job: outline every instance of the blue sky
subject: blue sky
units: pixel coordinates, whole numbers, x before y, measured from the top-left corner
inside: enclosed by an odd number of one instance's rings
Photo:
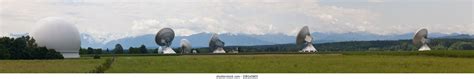
[[[215,33],[254,34],[260,35],[267,34],[284,34],[294,36],[301,27],[305,26],[309,26],[311,31],[315,32],[334,33],[361,32],[365,32],[382,35],[387,35],[409,33],[413,32],[422,27],[428,28],[430,32],[445,33],[445,34],[458,33],[474,34],[473,13],[473,0],[0,0],[0,35],[7,35],[10,33],[25,33],[30,32],[38,20],[51,16],[67,18],[77,26],[81,33],[90,34],[100,41],[108,41],[116,39],[156,33],[160,29],[166,27],[174,28],[178,36],[185,36],[204,32]]]

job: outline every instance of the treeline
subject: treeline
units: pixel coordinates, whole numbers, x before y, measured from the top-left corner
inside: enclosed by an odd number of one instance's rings
[[[159,48],[148,48],[144,45],[142,45],[138,47],[129,47],[127,50],[123,48],[121,44],[116,44],[114,49],[109,50],[107,47],[104,51],[102,48],[90,48],[92,47],[85,48],[81,48],[80,50],[80,54],[159,54],[158,49]],[[191,49],[198,52],[200,51],[204,51],[204,53],[208,53],[208,49],[207,48],[205,49]],[[181,48],[173,48],[174,51],[178,54],[180,54],[182,50]]]
[[[419,46],[415,46],[413,45],[411,40],[381,40],[377,41],[354,41],[340,42],[326,43],[318,44],[314,44],[315,48],[319,51],[414,51],[418,50]],[[474,39],[432,39],[428,45],[430,46],[432,50],[474,50]],[[271,45],[249,46],[229,46],[225,47],[226,51],[234,50],[235,48],[239,48],[239,50],[237,51],[244,52],[293,52],[298,51],[304,47],[302,46],[297,46],[294,44],[280,44],[276,45]],[[205,48],[201,48],[202,50],[207,49]]]
[[[158,53],[158,49],[154,48],[156,49],[149,49],[144,45],[139,46],[141,47],[129,47],[129,49],[127,50],[124,49],[121,44],[116,44],[115,48],[111,50],[108,49],[108,48],[104,50],[100,48],[95,49],[90,47],[86,48],[81,48],[80,50],[80,54],[145,54]]]
[[[418,50],[419,46],[413,45],[411,40],[378,40],[374,41],[354,41],[338,42],[328,43],[314,44],[315,48],[319,51],[414,51]],[[239,53],[254,52],[293,52],[301,50],[304,46],[297,46],[294,44],[278,44],[276,45],[270,45],[248,46],[227,46],[224,48],[227,52],[231,52],[238,51]],[[428,45],[430,46],[432,50],[474,50],[474,39],[432,39]],[[120,44],[117,44],[113,50],[106,49],[105,51],[102,51],[102,49],[94,49],[90,48],[86,49],[81,49],[81,54],[95,54],[94,51],[97,53],[102,54],[101,52],[106,52],[105,54],[114,54],[112,53],[119,54],[153,54],[158,53],[157,48],[147,49],[145,45],[141,45],[140,47],[131,47],[127,50],[124,50]],[[199,53],[210,53],[209,48],[204,47],[202,48],[193,48]],[[181,51],[181,48],[174,48],[173,50],[179,55]]]
[[[58,52],[53,49],[49,49],[45,47],[38,47],[38,45],[36,44],[34,39],[28,36],[25,36],[17,38],[1,37],[0,40],[0,59],[63,59],[63,56]]]
[[[131,47],[128,49],[129,53],[133,53],[144,54],[150,53],[152,52],[148,52],[148,50],[145,45],[141,45],[140,47]]]

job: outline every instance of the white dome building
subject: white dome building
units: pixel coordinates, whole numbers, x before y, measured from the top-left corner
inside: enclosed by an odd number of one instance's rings
[[[37,22],[36,26],[31,35],[36,41],[39,47],[40,46],[44,46],[48,48],[49,49],[54,49],[62,54],[64,58],[78,58],[80,57],[79,52],[81,43],[80,39],[80,35],[78,30],[75,26],[75,25],[69,22],[64,19],[57,17],[49,17],[41,20]]]

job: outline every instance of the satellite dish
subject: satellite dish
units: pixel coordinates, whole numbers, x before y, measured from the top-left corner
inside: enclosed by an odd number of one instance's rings
[[[226,52],[223,48],[225,44],[224,42],[219,39],[217,34],[215,32],[211,37],[209,44],[209,48],[211,52],[212,50],[212,53],[226,53]]]
[[[428,45],[428,40],[427,35],[428,37],[428,32],[426,28],[421,28],[423,29],[419,29],[415,34],[412,41],[414,45],[418,45],[417,46],[421,45],[420,49],[418,50],[421,51],[429,51],[431,50],[429,46]]]
[[[175,36],[175,35],[174,31],[170,28],[164,28],[160,30],[157,34],[155,38],[155,42],[160,46],[162,46],[162,50],[163,54],[176,54],[176,52],[170,47]]]
[[[317,52],[317,51],[314,47],[312,43],[313,39],[313,38],[310,33],[308,26],[304,26],[299,32],[296,39],[296,44],[299,46],[306,44],[306,46],[301,50],[299,51],[302,52]]]
[[[181,44],[181,53],[191,53],[192,47],[189,41],[185,39],[182,39],[181,42],[180,46]]]

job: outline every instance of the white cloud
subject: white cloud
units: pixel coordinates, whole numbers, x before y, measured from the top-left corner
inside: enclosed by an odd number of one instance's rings
[[[368,0],[368,2],[373,3],[380,3],[385,1],[383,0]]]
[[[156,14],[150,15],[138,12],[136,13],[141,15],[130,15],[136,17],[141,17],[133,21],[132,30],[129,30],[132,36],[143,34],[148,34],[153,33],[159,29],[165,27],[171,27],[177,30],[182,30],[187,32],[177,31],[177,34],[183,36],[204,32],[225,33],[261,34],[274,33],[281,33],[291,35],[295,35],[287,30],[297,31],[301,27],[307,25],[315,28],[311,28],[317,31],[328,26],[332,26],[334,25],[351,27],[340,23],[361,24],[362,21],[366,22],[368,12],[366,11],[354,9],[346,9],[341,7],[329,6],[322,6],[318,5],[317,1],[310,0],[292,1],[281,0],[263,1],[248,0],[246,1],[221,1],[199,2],[176,2],[177,4],[168,1],[169,5],[164,4],[169,8],[158,8]],[[157,4],[144,4],[140,2],[133,3],[135,4],[128,4],[127,8],[136,7],[142,7],[146,8],[151,7],[156,7]],[[347,30],[334,29],[333,30],[321,31],[319,32],[343,32]],[[150,25],[146,21],[150,19],[154,19],[158,24]],[[299,19],[298,17],[302,17],[310,19],[317,19],[313,21]],[[272,30],[267,30],[269,25],[273,25]],[[155,9],[150,9],[148,13],[154,13]],[[146,18],[146,16],[151,16],[156,18]],[[136,12],[136,10],[128,10],[131,12]]]
[[[384,22],[379,21],[391,13],[396,14],[397,12],[378,11],[371,8],[361,8],[343,7],[335,5],[321,5],[322,3],[317,0],[138,0],[140,1],[132,0],[42,0],[34,1],[12,0],[2,0],[0,3],[0,25],[2,29],[0,33],[21,32],[30,32],[29,28],[33,27],[37,20],[45,17],[54,16],[60,16],[69,18],[74,21],[82,33],[92,34],[98,41],[103,42],[126,37],[130,37],[147,34],[155,34],[160,28],[170,27],[174,29],[177,35],[181,36],[185,36],[203,32],[224,33],[262,34],[277,33],[285,34],[294,36],[301,27],[305,26],[309,26],[312,32],[318,32],[342,33],[351,32],[366,32],[383,35],[390,34],[398,34],[412,32],[420,27],[415,24],[406,24],[391,22],[396,20],[388,20]],[[419,23],[428,25],[433,30],[429,32],[450,33],[457,33],[457,32],[474,34],[473,24],[458,24],[438,25],[435,23]],[[385,0],[369,0],[369,2],[382,2]],[[408,14],[398,15],[401,16],[407,16]],[[395,23],[393,24],[384,24],[386,23]],[[400,8],[405,8],[401,5]],[[441,29],[446,27],[446,30]]]
[[[7,34],[2,32],[0,32],[0,37],[7,36]]]

